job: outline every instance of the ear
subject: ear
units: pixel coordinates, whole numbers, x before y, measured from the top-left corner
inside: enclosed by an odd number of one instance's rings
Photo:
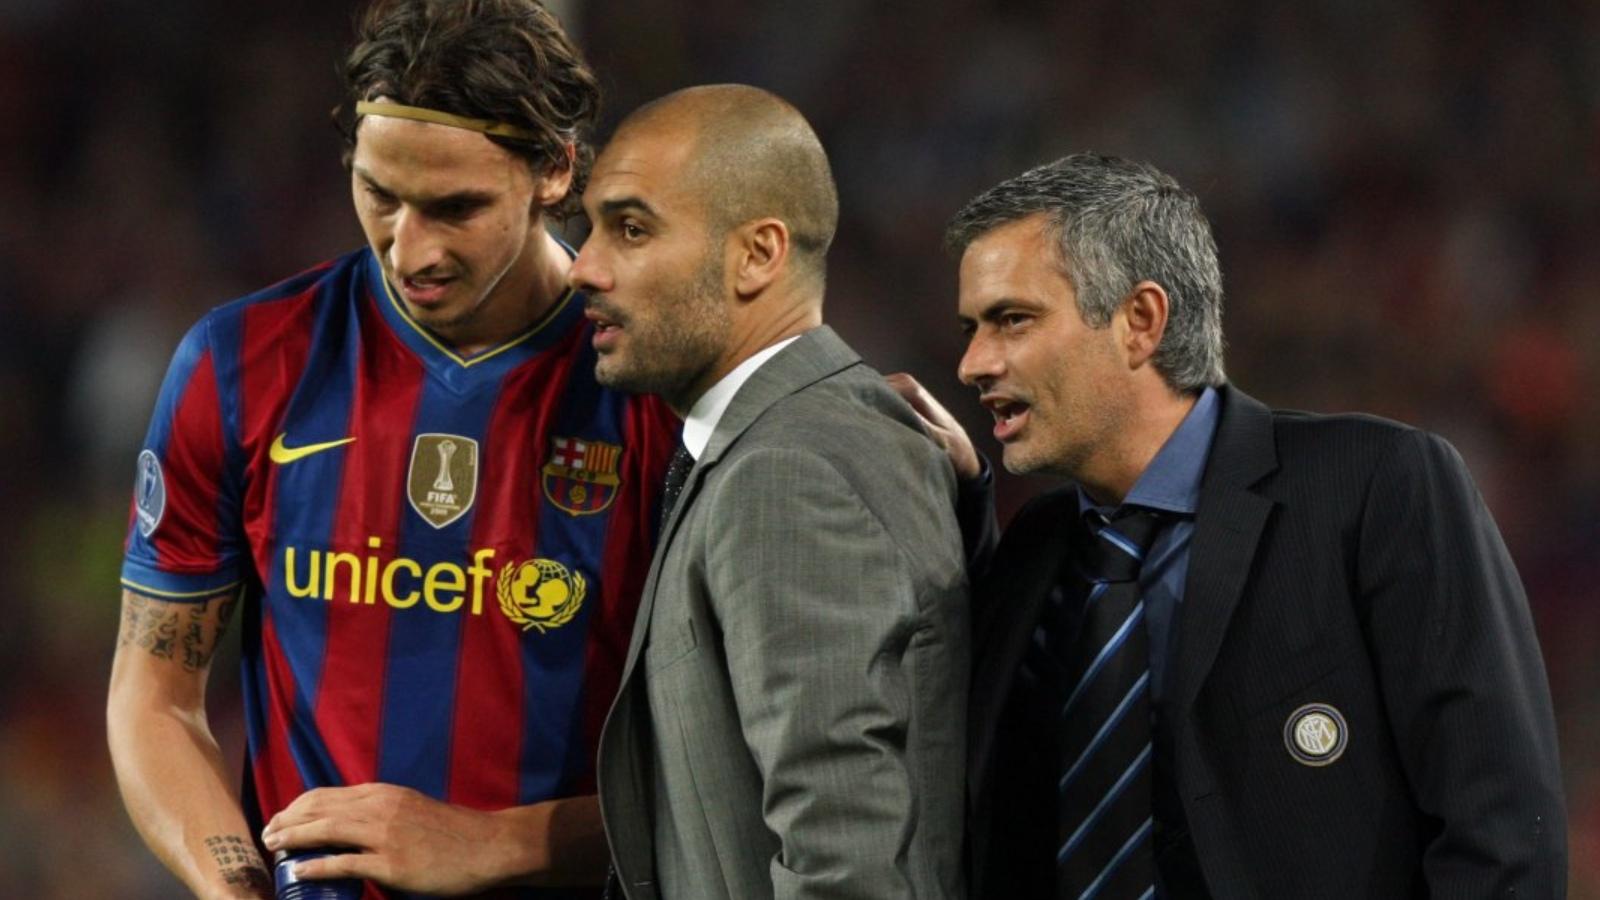
[[[559,168],[552,167],[538,176],[538,183],[536,187],[536,201],[539,207],[549,207],[561,202],[567,195],[572,185],[575,169],[576,148],[574,142],[568,142],[563,145],[565,164]]]
[[[784,222],[779,219],[768,217],[747,222],[735,228],[730,234],[730,268],[736,293],[742,299],[752,298],[776,281],[784,272],[790,250],[790,234]]]
[[[1165,290],[1157,283],[1146,280],[1137,283],[1123,301],[1118,317],[1125,327],[1120,340],[1130,369],[1137,369],[1150,361],[1161,343],[1169,316],[1169,298]]]

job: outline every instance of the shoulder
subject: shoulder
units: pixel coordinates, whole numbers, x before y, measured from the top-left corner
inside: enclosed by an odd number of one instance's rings
[[[795,492],[818,489],[866,509],[891,529],[932,539],[943,531],[954,531],[955,476],[947,458],[925,434],[910,409],[871,369],[858,363],[813,382],[774,401],[735,439],[718,465],[724,479],[750,484],[744,477],[758,472],[760,480],[784,479]]]
[[[1250,419],[1267,422],[1275,464],[1260,486],[1266,494],[1282,501],[1317,499],[1323,504],[1341,497],[1358,502],[1378,492],[1426,490],[1428,482],[1449,481],[1453,487],[1470,487],[1470,477],[1461,457],[1445,438],[1414,426],[1373,415],[1357,413],[1325,414],[1266,408],[1243,396],[1229,399],[1240,404],[1231,416],[1226,410],[1207,472],[1225,470],[1242,454],[1249,454],[1250,441],[1238,439],[1251,428]]]
[[[369,251],[359,250],[322,263],[259,290],[218,305],[205,314],[190,332],[190,340],[203,340],[218,358],[256,365],[286,353],[301,356],[319,332],[324,340],[337,340],[344,330],[357,325],[334,324],[329,318],[354,320],[356,305],[350,301],[367,287]]]
[[[261,289],[214,306],[193,325],[180,346],[179,355],[207,348],[214,350],[243,349],[247,328],[251,336],[269,334],[280,337],[294,331],[298,322],[308,337],[317,310],[348,296],[365,276],[367,251],[362,249],[322,263]]]
[[[309,308],[332,302],[348,295],[349,290],[359,286],[367,273],[368,250],[362,249],[325,261],[261,289],[224,303],[212,309],[205,317],[219,325],[226,325],[252,314],[280,314],[286,311],[282,307],[288,305],[303,305]],[[281,307],[271,310],[261,309],[271,306]]]
[[[1345,470],[1411,469],[1426,465],[1429,461],[1460,464],[1460,456],[1444,437],[1412,425],[1368,414],[1318,414],[1289,410],[1274,410],[1272,414],[1274,434],[1281,459],[1286,466],[1305,465],[1321,469]]]
[[[817,380],[776,400],[752,425],[747,434],[754,444],[782,446],[802,445],[846,469],[864,465],[873,468],[885,466],[888,457],[912,457],[928,463],[942,458],[910,409],[873,368],[859,362]]]

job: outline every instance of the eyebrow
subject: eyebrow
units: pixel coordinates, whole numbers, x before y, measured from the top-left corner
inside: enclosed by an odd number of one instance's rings
[[[470,189],[437,196],[403,197],[419,206],[434,207],[446,205],[484,206],[492,203],[495,199],[493,194],[485,191]],[[352,171],[370,187],[382,193],[399,198],[399,193],[383,184],[369,172],[358,166],[352,166]]]
[[[604,200],[599,204],[598,211],[601,216],[609,216],[628,211],[637,211],[653,218],[659,218],[659,214],[647,203],[641,198],[634,196],[627,196],[619,198]]]
[[[1037,305],[1023,299],[1010,296],[1004,296],[995,299],[978,311],[977,318],[986,321],[992,321],[1014,309],[1021,308],[1029,310],[1037,309]]]

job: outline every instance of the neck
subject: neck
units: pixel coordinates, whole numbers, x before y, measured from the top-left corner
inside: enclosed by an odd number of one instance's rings
[[[1175,394],[1162,382],[1158,390],[1137,399],[1113,427],[1115,438],[1075,478],[1098,504],[1120,505],[1158,453],[1195,405],[1196,396],[1189,394]]]
[[[567,291],[567,273],[572,261],[560,243],[540,226],[524,255],[504,275],[484,303],[483,313],[452,332],[441,331],[440,336],[457,352],[465,356],[474,355],[499,345],[526,331],[548,314]]]
[[[822,324],[821,303],[808,298],[784,303],[775,297],[756,298],[755,303],[775,301],[769,308],[777,310],[776,315],[749,309],[742,321],[736,317],[729,347],[719,358],[717,364],[706,371],[682,397],[666,399],[669,406],[681,417],[685,416],[699,398],[746,360],[770,346],[818,327]]]

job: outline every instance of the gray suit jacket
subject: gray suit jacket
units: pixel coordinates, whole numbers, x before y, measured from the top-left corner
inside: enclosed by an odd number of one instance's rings
[[[768,361],[743,385],[722,417],[663,530],[641,602],[620,690],[602,735],[598,767],[601,804],[618,876],[629,898],[873,898],[960,898],[965,714],[969,659],[967,591],[952,469],[943,454],[925,437],[909,407],[828,328],[808,332]]]

